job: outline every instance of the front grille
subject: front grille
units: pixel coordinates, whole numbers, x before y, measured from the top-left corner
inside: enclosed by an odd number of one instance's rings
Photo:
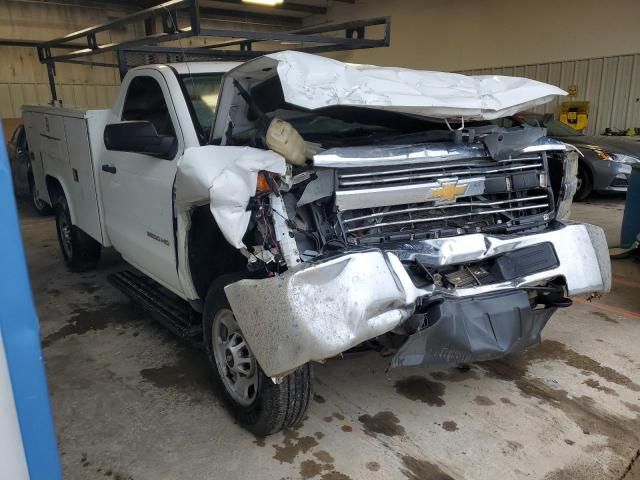
[[[338,170],[338,182],[339,190],[355,189],[359,187],[373,188],[378,187],[403,186],[408,184],[425,183],[440,179],[454,177],[459,179],[507,173],[514,173],[540,170],[544,168],[543,158],[539,154],[524,156],[518,159],[499,162],[483,159],[470,159],[466,161],[450,162],[446,164],[424,165],[405,167],[400,166],[394,167],[363,168],[342,169]]]
[[[504,161],[496,161],[485,158],[475,158],[452,162],[427,163],[408,166],[397,166],[350,168],[337,169],[337,188],[336,193],[341,228],[347,240],[353,243],[373,243],[394,240],[433,238],[479,232],[506,232],[549,222],[553,214],[553,198],[548,183],[545,153],[524,155]],[[463,185],[464,194],[453,200],[433,200],[434,189],[447,183],[452,187]],[[352,205],[359,206],[367,202],[366,208],[347,208]],[[415,201],[427,198],[431,201]]]

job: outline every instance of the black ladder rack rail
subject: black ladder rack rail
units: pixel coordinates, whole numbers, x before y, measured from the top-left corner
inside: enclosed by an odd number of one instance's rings
[[[290,31],[246,31],[242,30],[201,28],[199,0],[171,0],[163,3],[102,24],[83,29],[55,39],[39,43],[37,49],[40,62],[47,66],[52,102],[58,101],[55,83],[56,63],[63,63],[118,68],[122,79],[129,68],[140,64],[216,60],[229,60],[240,61],[283,50],[294,50],[312,53],[386,47],[390,45],[391,20],[389,16],[330,24],[323,24]],[[143,36],[118,42],[102,43],[98,41],[97,34],[117,29],[144,21],[145,32]],[[212,37],[230,40],[197,48],[164,47],[159,44],[191,37]],[[118,63],[98,62],[85,57],[117,50]],[[259,49],[260,42],[286,42],[297,46],[293,48]],[[372,27],[382,27],[382,37],[372,38],[366,37]],[[156,33],[156,23],[159,18],[163,31]],[[87,42],[85,46],[74,41]]]

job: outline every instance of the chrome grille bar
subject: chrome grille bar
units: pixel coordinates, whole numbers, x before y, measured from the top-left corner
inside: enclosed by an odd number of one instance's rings
[[[520,199],[511,199],[489,202],[461,202],[436,206],[415,207],[397,210],[391,210],[364,215],[342,220],[346,224],[368,219],[400,214],[407,214],[427,211],[447,209],[453,208],[468,207],[472,208],[477,207],[489,207],[518,202],[520,203],[539,200],[548,200],[548,195],[539,195]],[[378,225],[374,225],[368,228],[374,228]],[[474,214],[477,212],[469,212],[469,214]],[[491,210],[491,212],[497,212],[497,210]]]
[[[433,222],[461,218],[473,216],[490,215],[501,213],[505,213],[538,209],[547,209],[549,204],[537,204],[532,206],[515,207],[500,209],[496,209],[473,212],[428,218],[411,219],[389,222],[385,222],[353,228],[347,228],[348,233],[352,233],[358,231],[367,230],[384,227]]]
[[[495,166],[506,162],[513,163],[516,161],[535,161],[539,162],[541,160],[539,156],[512,160],[503,160],[499,162],[492,161],[488,162],[483,159],[468,159],[469,163],[442,164],[418,167],[410,168],[404,168],[388,170],[368,171],[361,173],[344,173],[339,169],[339,178],[358,178],[376,175],[386,175],[401,174],[425,171],[440,171],[445,170],[448,168],[470,168],[477,169],[483,167]],[[526,164],[522,167],[530,167],[530,164]]]
[[[354,180],[342,181],[347,176],[339,175],[340,186],[343,187],[368,185],[380,183],[407,182],[415,180],[420,180],[434,178],[438,178],[467,175],[492,174],[513,171],[541,168],[543,163],[536,163],[527,165],[497,168],[477,168],[466,170],[455,170],[451,171],[440,168],[441,173],[436,173],[386,177],[391,173],[384,172],[367,174],[369,177],[382,176],[386,176],[383,178],[378,178],[358,180]]]

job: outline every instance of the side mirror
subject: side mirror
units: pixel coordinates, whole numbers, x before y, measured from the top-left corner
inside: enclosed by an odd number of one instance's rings
[[[177,137],[168,135],[159,135],[156,130],[155,126],[149,121],[124,121],[116,123],[109,124],[105,127],[104,136],[104,142],[107,150],[141,153],[159,157],[165,159],[171,159],[176,155],[178,144]]]

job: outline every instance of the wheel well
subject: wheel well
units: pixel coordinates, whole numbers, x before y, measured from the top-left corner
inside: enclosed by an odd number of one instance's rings
[[[204,299],[211,284],[214,280],[222,275],[243,271],[246,267],[246,259],[238,250],[226,241],[207,205],[195,208],[191,216],[191,227],[189,231],[188,238],[189,265],[193,284],[199,297]]]
[[[593,183],[593,173],[590,166],[587,162],[582,159],[579,159],[579,168],[582,168],[586,173],[589,178],[590,182]]]
[[[51,206],[54,206],[58,198],[65,196],[64,191],[59,181],[55,178],[49,175],[47,175],[45,179],[50,201]]]

